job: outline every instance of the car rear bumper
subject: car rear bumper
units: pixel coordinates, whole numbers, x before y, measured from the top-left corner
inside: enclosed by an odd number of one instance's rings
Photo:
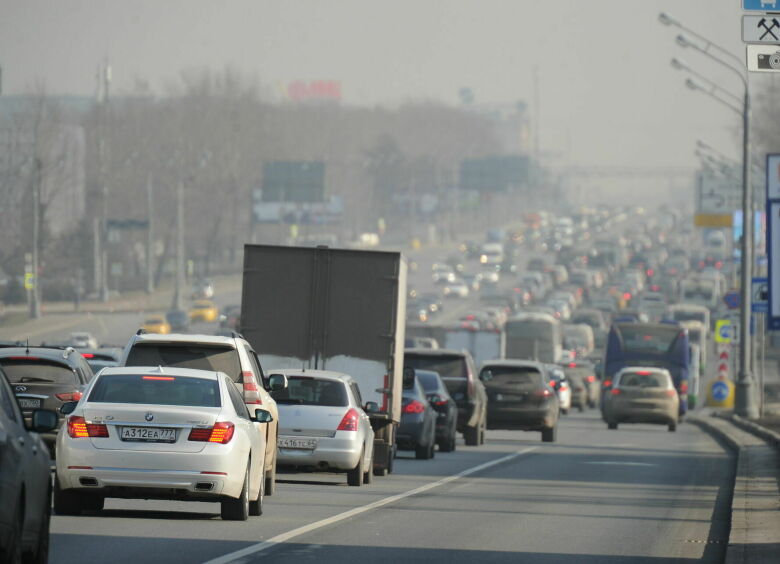
[[[558,419],[556,410],[551,407],[532,407],[498,406],[491,404],[488,409],[487,426],[490,429],[505,429],[538,430],[554,427]]]
[[[616,407],[608,405],[606,411],[606,416],[607,420],[615,422],[649,423],[668,424],[678,420],[677,408],[660,407],[658,408],[642,408],[632,407],[630,408]]]
[[[75,488],[110,497],[177,499],[195,498],[219,496],[237,498],[242,490],[248,453],[236,451],[234,444],[222,445],[206,445],[202,451],[193,453],[162,451],[158,452],[99,449],[92,446],[89,439],[65,440],[68,446],[58,443],[56,466],[57,476],[62,489]],[[197,483],[211,483],[210,489],[197,488]],[[148,491],[157,492],[158,496],[149,495]]]
[[[282,466],[293,466],[311,468],[323,470],[349,470],[355,468],[358,464],[363,447],[363,439],[326,438],[318,437],[316,449],[307,449],[277,448],[277,465]],[[304,439],[310,437],[289,436],[289,438]],[[278,438],[285,438],[281,434]]]
[[[429,441],[425,433],[426,429],[424,418],[419,418],[419,420],[409,421],[403,417],[396,433],[396,442],[399,449],[406,450],[413,449],[420,445],[427,445]]]

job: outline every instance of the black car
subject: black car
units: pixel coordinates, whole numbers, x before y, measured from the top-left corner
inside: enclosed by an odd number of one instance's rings
[[[541,431],[543,442],[555,442],[560,409],[558,397],[547,381],[544,366],[537,362],[518,360],[497,360],[485,363],[482,368],[479,377],[486,387],[488,400],[487,425],[489,429],[501,429],[535,431]]]
[[[26,424],[6,377],[0,370],[0,471],[2,475],[0,481],[0,562],[28,562],[45,563],[48,558],[51,497],[51,458],[38,433],[53,431],[57,426],[57,414],[48,410],[35,410],[29,415],[30,423]]]
[[[458,414],[457,431],[463,433],[466,445],[477,446],[484,443],[487,412],[487,398],[484,386],[477,377],[473,359],[468,352],[444,349],[406,349],[403,366],[418,369],[431,370],[439,373],[449,393],[458,406]]]
[[[415,374],[415,369],[405,368],[403,382],[402,411],[401,420],[396,435],[396,445],[399,450],[414,450],[416,459],[429,459],[434,457],[436,441],[436,425],[437,413],[430,404],[426,396],[425,391]]]
[[[165,316],[167,321],[170,326],[172,331],[179,331],[186,330],[189,324],[189,315],[187,311],[174,309],[166,312]]]
[[[458,406],[450,395],[443,381],[437,372],[424,370],[416,370],[417,379],[422,384],[429,402],[437,413],[436,424],[436,442],[441,452],[450,452],[456,449]]]
[[[33,410],[44,408],[59,413],[59,408],[65,403],[79,400],[86,385],[93,376],[93,372],[86,360],[78,351],[71,347],[61,348],[33,347],[0,348],[0,366],[7,376],[25,419],[26,424],[30,425]],[[57,431],[49,431],[41,434],[53,456]],[[66,418],[60,414],[59,425]]]

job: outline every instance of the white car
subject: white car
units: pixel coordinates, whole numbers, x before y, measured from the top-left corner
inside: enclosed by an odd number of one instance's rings
[[[221,517],[226,520],[246,520],[249,515],[261,515],[263,502],[266,424],[272,419],[269,411],[257,409],[250,415],[242,397],[228,376],[220,372],[165,367],[122,367],[103,369],[90,383],[80,401],[64,404],[62,410],[68,416],[57,437],[54,507],[57,514],[77,515],[85,510],[100,511],[106,497],[138,499],[166,499],[221,502]]]
[[[445,285],[442,291],[444,297],[452,298],[453,297],[465,298],[469,296],[470,291],[468,285],[462,280],[458,279]]]
[[[293,466],[325,471],[346,472],[349,486],[359,486],[372,481],[374,432],[366,411],[371,412],[378,410],[377,404],[371,401],[363,406],[358,386],[351,376],[338,372],[318,370],[276,370],[271,373],[284,373],[288,382],[288,388],[273,393],[277,403],[280,417],[277,460],[279,465]]]
[[[74,332],[70,334],[70,345],[76,348],[98,348],[98,344],[96,338],[87,332]]]

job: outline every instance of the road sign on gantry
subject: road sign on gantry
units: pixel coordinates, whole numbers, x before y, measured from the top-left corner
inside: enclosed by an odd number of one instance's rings
[[[776,44],[780,43],[780,16],[768,15],[744,15],[742,21],[742,40],[746,43],[769,44]]]
[[[742,0],[743,10],[748,11],[752,11],[769,12],[777,10],[780,11],[780,0]]]
[[[717,343],[727,344],[731,342],[731,321],[727,319],[721,319],[716,322],[714,338]]]

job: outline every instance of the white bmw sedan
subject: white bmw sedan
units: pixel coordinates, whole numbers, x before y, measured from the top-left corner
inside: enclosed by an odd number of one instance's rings
[[[204,501],[221,502],[221,518],[228,520],[246,520],[249,515],[261,515],[264,490],[265,425],[272,419],[270,413],[259,408],[251,416],[241,396],[225,373],[188,369],[156,367],[105,368],[92,380],[80,401],[63,405],[62,411],[68,416],[57,437],[56,452],[57,472],[54,491],[54,509],[59,514],[74,515],[86,510],[101,510],[106,497]]]

